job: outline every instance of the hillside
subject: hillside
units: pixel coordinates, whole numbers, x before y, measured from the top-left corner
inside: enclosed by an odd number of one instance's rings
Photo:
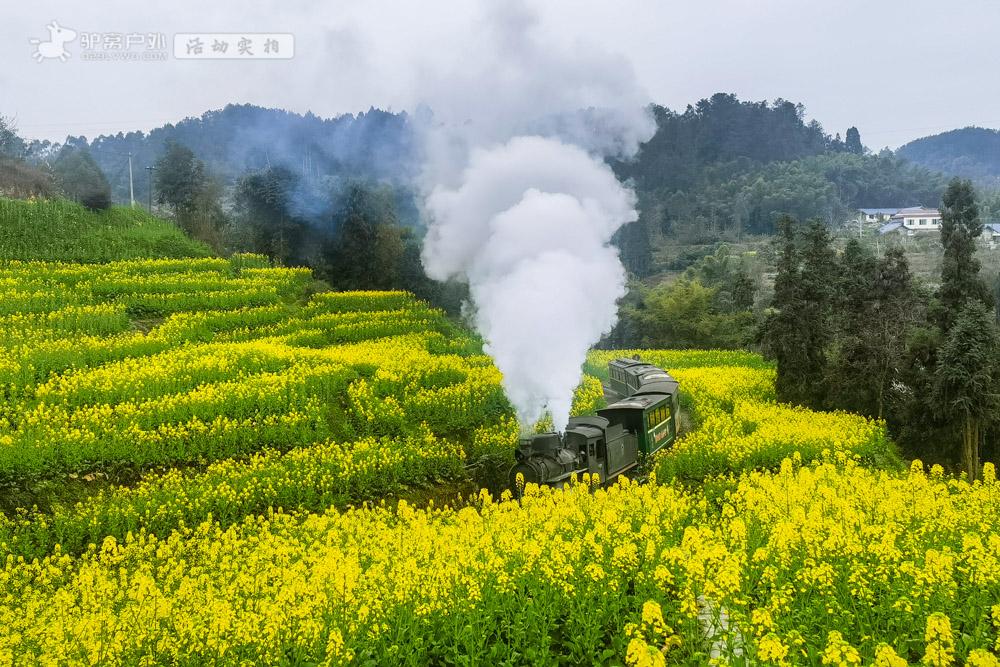
[[[133,258],[167,258],[208,257],[212,251],[205,245],[191,239],[172,223],[150,215],[142,210],[116,206],[100,212],[91,211],[78,204],[63,200],[15,200],[0,197],[0,260],[28,260],[102,262]]]
[[[1000,130],[975,127],[967,127],[915,140],[897,149],[897,155],[912,162],[948,175],[971,179],[980,185],[990,187],[1000,186]]]
[[[981,186],[992,188],[1000,187],[1000,130],[993,130],[981,127],[966,127],[959,130],[954,130],[915,140],[899,148],[895,153],[907,160],[950,176],[958,176],[971,179]]]
[[[653,106],[657,127],[655,135],[642,147],[635,161],[614,164],[619,177],[632,181],[639,197],[640,219],[621,231],[617,240],[628,270],[641,277],[657,273],[669,268],[657,260],[658,251],[682,244],[702,244],[722,240],[738,242],[747,236],[772,235],[777,218],[786,213],[803,220],[819,219],[834,227],[846,221],[857,207],[898,206],[900,202],[919,202],[937,206],[947,181],[944,177],[889,153],[873,154],[864,150],[858,134],[850,145],[837,135],[831,136],[815,121],[807,120],[803,106],[779,99],[772,102],[741,101],[733,95],[719,93],[680,112]]]
[[[643,219],[623,232],[617,240],[629,269],[641,276],[658,270],[651,257],[661,235],[683,242],[706,242],[772,233],[774,222],[782,213],[839,224],[857,207],[919,202],[937,206],[946,179],[895,155],[866,153],[857,134],[850,144],[807,117],[804,106],[780,98],[772,102],[740,100],[732,94],[718,93],[678,111],[655,105],[650,106],[658,129],[632,162],[612,162],[619,176],[634,183]],[[419,169],[416,132],[408,115],[377,110],[329,119],[248,105],[233,105],[152,130],[67,140],[68,145],[86,146],[108,178],[116,201],[128,199],[127,155],[130,151],[137,169],[155,163],[171,140],[190,148],[212,176],[221,180],[232,198],[232,186],[244,175],[266,169],[286,168],[295,193],[290,215],[322,229],[339,206],[345,180],[392,183],[396,219],[407,225],[420,224],[412,180]],[[143,174],[135,179],[136,197],[147,197],[148,178]],[[35,144],[30,148],[36,156],[47,149]]]
[[[191,148],[211,173],[230,184],[245,173],[282,165],[307,179],[348,178],[379,180],[409,180],[414,172],[414,138],[408,115],[374,109],[354,115],[347,114],[333,118],[322,118],[310,113],[303,115],[279,109],[264,108],[246,104],[231,105],[145,132],[132,132],[98,136],[89,141],[82,137],[69,138],[66,144],[87,146],[111,184],[114,198],[119,202],[128,201],[128,153],[132,153],[134,169],[141,170],[157,161],[169,141],[177,142]],[[137,173],[134,180],[135,195],[140,201],[148,197],[148,179]]]
[[[981,127],[967,127],[960,129],[914,140],[898,149],[895,154],[914,163],[950,176],[958,176],[971,179],[980,185],[988,187],[1000,187],[1000,130],[993,130]]]

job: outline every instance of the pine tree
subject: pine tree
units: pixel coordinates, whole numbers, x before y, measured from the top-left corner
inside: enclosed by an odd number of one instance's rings
[[[797,292],[799,302],[797,306],[799,325],[805,338],[805,366],[800,381],[803,388],[802,402],[814,408],[825,407],[827,389],[826,382],[828,359],[828,349],[833,339],[833,305],[835,294],[836,268],[836,257],[831,245],[831,237],[825,226],[817,221],[809,225],[803,239],[802,261]]]
[[[933,396],[936,407],[960,434],[962,465],[970,480],[976,479],[979,475],[980,448],[983,435],[990,425],[997,423],[1000,406],[1000,370],[998,366],[1000,343],[992,311],[980,301],[970,301],[961,310],[939,351],[934,377]]]
[[[864,153],[864,148],[861,142],[860,134],[857,128],[852,126],[847,130],[845,143],[845,147],[848,152],[860,155]]]
[[[205,187],[205,172],[204,165],[189,148],[175,141],[167,142],[165,151],[155,164],[155,190],[157,203],[169,205],[179,217],[183,218],[192,211],[199,195]]]
[[[322,274],[333,286],[343,289],[382,289],[399,286],[401,266],[406,249],[402,231],[398,224],[395,205],[389,192],[359,183],[350,186],[345,194],[341,211],[337,214],[338,232],[327,246],[324,253],[325,266]]]
[[[941,285],[938,291],[935,318],[943,333],[947,333],[961,312],[970,301],[977,301],[992,306],[992,295],[980,276],[980,261],[975,257],[976,243],[982,234],[983,226],[971,181],[955,179],[950,184],[943,197],[941,238],[944,246],[941,274]]]
[[[111,204],[110,186],[107,179],[86,148],[73,145],[68,145],[63,147],[53,165],[53,174],[58,185],[64,196],[80,203],[92,210],[100,210],[108,208]]]
[[[900,249],[892,249],[879,261],[855,239],[848,243],[840,262],[840,274],[835,308],[836,338],[830,371],[830,406],[848,410],[879,418],[886,418],[889,405],[890,389],[899,380],[909,331],[920,320],[921,312],[915,297],[914,285],[905,256]]]
[[[801,298],[799,291],[800,281],[800,262],[795,221],[788,216],[783,216],[778,222],[780,248],[771,311],[765,325],[764,344],[777,363],[776,395],[782,401],[797,403],[802,401],[805,391],[803,379],[807,365],[807,344],[798,320]]]

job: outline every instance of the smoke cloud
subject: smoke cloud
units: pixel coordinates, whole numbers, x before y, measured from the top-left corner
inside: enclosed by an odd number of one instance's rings
[[[603,157],[630,157],[654,130],[628,62],[581,43],[567,49],[539,43],[534,34],[534,18],[521,4],[495,3],[484,24],[486,38],[470,44],[461,59],[463,67],[440,81],[426,80],[427,89],[440,93],[428,101],[434,116],[423,126],[428,231],[422,253],[427,275],[438,280],[457,278],[468,282],[475,309],[475,324],[504,377],[504,386],[524,429],[529,427],[548,410],[557,429],[564,429],[587,350],[615,325],[618,299],[625,294],[625,272],[610,241],[617,228],[637,218],[634,194],[619,182]]]

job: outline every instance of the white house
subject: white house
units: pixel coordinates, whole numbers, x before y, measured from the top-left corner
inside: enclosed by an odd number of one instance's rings
[[[890,217],[888,222],[880,227],[879,231],[882,235],[895,232],[911,236],[924,232],[940,232],[942,219],[939,210],[923,207],[911,207],[898,210],[895,214]]]
[[[993,249],[1000,245],[1000,223],[988,223],[984,225],[982,237],[983,240],[988,243],[990,248]]]

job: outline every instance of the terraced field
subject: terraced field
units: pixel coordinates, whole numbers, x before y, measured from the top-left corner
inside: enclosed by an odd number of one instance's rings
[[[600,379],[613,356],[638,354],[670,370],[681,381],[691,428],[672,449],[644,462],[650,481],[598,488],[585,479],[561,491],[530,488],[520,502],[497,489],[459,498],[453,492],[504,473],[519,431],[503,393],[500,375],[476,341],[434,310],[401,292],[314,293],[308,271],[270,267],[263,258],[243,255],[227,259],[137,260],[100,265],[12,262],[0,268],[0,375],[3,391],[0,472],[5,504],[0,529],[0,664],[354,664],[371,665],[674,664],[995,665],[1000,613],[1000,492],[992,465],[975,485],[899,461],[881,423],[844,413],[818,413],[774,402],[773,368],[756,354],[706,351],[592,352],[573,409],[587,413],[601,406]]]

